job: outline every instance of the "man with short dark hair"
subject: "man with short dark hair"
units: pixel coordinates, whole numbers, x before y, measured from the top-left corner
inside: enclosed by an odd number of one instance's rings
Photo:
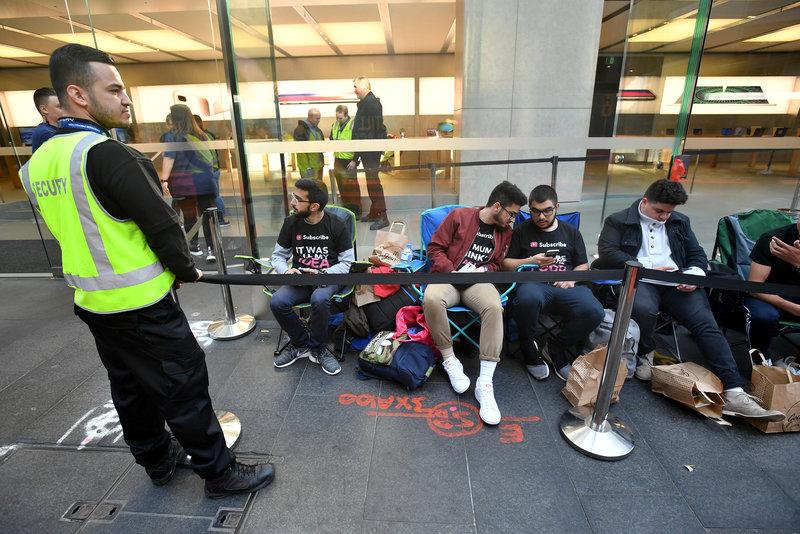
[[[692,231],[688,217],[675,211],[676,207],[685,203],[689,197],[680,183],[662,179],[652,183],[645,192],[643,198],[636,200],[629,208],[613,214],[606,218],[598,243],[599,256],[597,263],[598,268],[619,269],[628,261],[639,261],[645,268],[666,271],[679,271],[687,274],[704,276],[707,268],[707,257]],[[691,332],[710,369],[719,377],[723,384],[725,402],[723,414],[774,421],[784,419],[783,413],[761,409],[755,399],[743,390],[746,382],[739,372],[727,341],[717,325],[704,291],[696,291],[697,286],[681,284],[676,285],[652,281],[644,281],[638,285],[631,316],[639,326],[641,334],[638,352],[639,359],[635,374],[641,380],[650,381],[653,361],[654,332],[659,311],[664,311]]]
[[[503,310],[498,291],[491,282],[471,285],[453,284],[432,284],[426,287],[423,302],[424,314],[435,344],[443,356],[442,364],[456,393],[462,393],[470,387],[470,380],[464,373],[462,364],[455,355],[446,309],[461,304],[479,314],[481,323],[479,355],[480,359],[480,374],[475,383],[475,395],[480,405],[480,416],[485,423],[495,425],[500,422],[501,415],[494,397],[492,380],[495,368],[499,360],[503,342]],[[484,207],[454,209],[448,214],[434,233],[427,248],[427,255],[431,265],[430,272],[477,272],[501,270],[501,263],[507,252],[512,232],[511,225],[525,201],[525,196],[515,184],[505,181],[495,187]]]
[[[104,52],[75,43],[54,50],[49,65],[51,80],[64,113],[55,135],[37,151],[19,173],[27,193],[61,247],[64,279],[74,290],[75,312],[93,333],[100,358],[108,373],[112,397],[129,449],[156,486],[170,482],[178,463],[186,463],[186,450],[191,456],[191,466],[205,481],[205,495],[212,498],[255,491],[269,485],[275,476],[272,464],[241,465],[228,448],[210,399],[205,354],[196,341],[183,312],[172,297],[171,290],[182,282],[196,282],[202,276],[192,259],[177,215],[162,198],[158,175],[148,157],[108,136],[108,129],[130,125],[130,100],[112,58]],[[177,441],[164,429],[167,422]]]
[[[517,284],[513,304],[513,314],[519,329],[520,347],[523,353],[527,370],[536,380],[545,380],[549,375],[549,367],[542,359],[543,355],[551,362],[558,377],[566,381],[571,365],[572,355],[578,352],[588,336],[603,320],[605,309],[586,286],[575,286],[575,281],[558,281],[553,283],[538,282]],[[538,265],[541,272],[586,271],[589,267],[584,241],[578,229],[571,225],[556,218],[559,205],[556,191],[547,184],[534,187],[528,199],[531,218],[514,229],[509,250],[502,264],[505,270],[514,270],[525,264]],[[564,325],[544,350],[544,355],[534,340],[541,313],[556,315],[563,320]]]
[[[750,255],[751,263],[748,281],[800,285],[800,219],[799,221],[764,233],[756,242]],[[778,295],[753,293],[745,299],[745,305],[750,313],[750,322],[748,326],[748,333],[752,347],[760,350],[767,358],[774,358],[770,351],[771,340],[779,334],[781,320],[800,322],[800,297],[783,297]],[[775,358],[772,365],[785,366],[784,358]]]
[[[35,152],[42,144],[53,136],[58,128],[58,120],[61,115],[61,110],[56,92],[51,87],[43,87],[38,89],[34,93],[33,98],[36,108],[43,120],[33,131],[31,140],[32,152]]]
[[[349,230],[343,220],[326,212],[328,194],[323,184],[312,179],[297,180],[290,202],[294,213],[284,220],[271,259],[272,265],[278,274],[320,273],[343,274],[348,273],[355,256]],[[313,363],[320,364],[325,374],[336,375],[342,370],[336,359],[327,349],[331,297],[341,290],[341,286],[334,285],[318,286],[287,286],[280,287],[272,296],[270,306],[276,319],[289,336],[291,344],[274,361],[275,367],[281,368],[289,366],[299,359],[308,357]],[[311,314],[307,329],[293,309],[294,305],[311,302]]]

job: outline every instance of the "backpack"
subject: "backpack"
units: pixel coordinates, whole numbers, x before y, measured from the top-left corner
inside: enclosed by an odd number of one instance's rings
[[[430,376],[435,366],[435,357],[432,348],[422,343],[411,341],[400,343],[398,348],[394,352],[390,362],[384,365],[371,362],[359,357],[357,375],[359,379],[364,380],[372,378],[391,380],[400,384],[410,391],[419,388]]]
[[[345,324],[348,330],[357,338],[365,338],[370,336],[370,325],[364,312],[361,308],[357,306],[354,299],[350,299],[350,304],[345,313]]]
[[[403,307],[411,305],[418,305],[419,299],[414,289],[408,286],[402,286],[397,292],[376,302],[371,303],[361,307],[366,317],[371,332],[377,332],[395,329],[397,312]]]
[[[636,356],[640,335],[640,330],[638,325],[632,318],[629,323],[622,349],[622,358],[624,363],[627,367],[627,376],[631,377],[635,371],[637,360]],[[608,309],[604,309],[605,313],[602,321],[589,336],[589,343],[592,348],[609,343],[615,315],[615,311]]]
[[[399,347],[402,339],[393,339],[395,333],[392,331],[382,331],[371,339],[359,355],[359,359],[377,365],[389,365],[393,358],[394,354]]]

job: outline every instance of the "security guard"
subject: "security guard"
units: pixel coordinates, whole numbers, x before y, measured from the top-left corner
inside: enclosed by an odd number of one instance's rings
[[[357,218],[361,218],[361,193],[359,184],[357,180],[357,173],[355,169],[349,170],[348,166],[354,157],[354,152],[334,152],[334,174],[340,194],[342,205],[354,212]],[[339,104],[336,108],[336,120],[332,126],[330,140],[351,140],[354,122],[349,115],[347,106]]]
[[[157,486],[168,483],[178,464],[186,462],[186,451],[191,455],[191,466],[205,481],[205,495],[214,498],[261,489],[275,478],[272,464],[248,465],[239,463],[227,447],[209,396],[205,355],[194,338],[184,314],[170,295],[171,287],[200,279],[202,273],[194,267],[178,217],[161,196],[158,176],[148,157],[108,137],[107,130],[130,125],[130,101],[114,61],[105,52],[72,43],[53,51],[49,65],[51,79],[65,116],[59,120],[59,130],[19,171],[26,191],[61,247],[64,279],[74,290],[75,313],[88,325],[109,378],[112,397],[131,453]],[[177,441],[164,429],[167,422]]]

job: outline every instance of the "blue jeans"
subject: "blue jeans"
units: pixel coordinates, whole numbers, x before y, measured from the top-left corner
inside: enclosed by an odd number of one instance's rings
[[[557,287],[544,283],[523,283],[517,285],[515,297],[513,301],[513,315],[519,330],[520,346],[526,361],[526,366],[542,363],[533,348],[533,344],[541,313],[552,314],[564,320],[565,325],[555,337],[555,341],[560,347],[571,349],[578,343],[584,341],[588,336],[603,320],[604,310],[601,304],[587,287],[581,286],[566,289]]]
[[[766,355],[769,354],[769,349],[772,339],[778,335],[780,329],[779,320],[787,320],[800,322],[800,317],[794,316],[777,308],[770,304],[761,300],[749,296],[745,298],[744,305],[749,311],[751,317],[747,326],[748,336],[752,347],[759,350]],[[796,303],[800,303],[800,297],[784,297],[785,299]]]
[[[664,311],[680,324],[689,330],[703,355],[711,371],[719,377],[725,388],[743,387],[746,383],[745,379],[740,375],[728,343],[717,324],[712,312],[705,292],[699,289],[691,292],[682,292],[674,287],[643,283],[638,284],[633,306],[632,317],[640,327],[640,340],[638,352],[640,356],[648,353],[654,350],[654,332],[659,311]]]
[[[294,346],[303,348],[320,349],[327,345],[328,337],[328,326],[330,315],[330,300],[340,290],[342,286],[283,286],[273,294],[270,305],[273,314],[280,325],[287,333]],[[310,318],[307,329],[293,309],[295,305],[309,302],[311,306]]]

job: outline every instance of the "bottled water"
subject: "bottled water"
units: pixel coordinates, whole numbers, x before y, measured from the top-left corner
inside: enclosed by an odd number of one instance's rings
[[[401,255],[401,261],[404,263],[409,263],[412,261],[413,257],[413,250],[412,246],[409,242],[404,249]]]

